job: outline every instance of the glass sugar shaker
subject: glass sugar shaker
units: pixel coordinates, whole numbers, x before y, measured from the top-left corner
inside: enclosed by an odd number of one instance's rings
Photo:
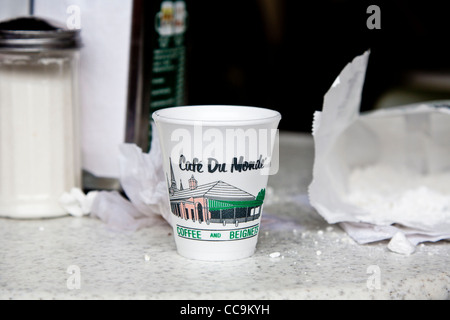
[[[70,30],[54,22],[34,17],[24,17],[0,22],[0,216],[14,218],[43,218],[60,216],[68,214],[59,203],[59,199],[63,193],[75,187],[81,187],[81,164],[79,139],[78,90],[78,68],[80,41],[80,30]]]

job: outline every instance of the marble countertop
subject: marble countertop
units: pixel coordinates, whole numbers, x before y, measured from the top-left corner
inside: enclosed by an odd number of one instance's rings
[[[310,183],[313,160],[313,141],[309,135],[281,133],[280,172],[270,178],[256,253],[251,258],[227,262],[206,262],[189,260],[177,255],[171,228],[163,221],[157,225],[130,233],[108,230],[102,221],[89,217],[77,218],[71,217],[37,220],[0,219],[0,299],[267,299],[450,299],[450,242],[444,241],[419,245],[413,255],[405,256],[388,251],[386,242],[364,245],[356,244],[338,225],[329,225],[307,203],[307,187]]]

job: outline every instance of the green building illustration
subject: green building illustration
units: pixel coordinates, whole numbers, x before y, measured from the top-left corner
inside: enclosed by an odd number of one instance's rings
[[[188,181],[188,188],[184,189],[181,180],[178,188],[171,166],[171,178],[168,182],[168,186],[172,213],[178,217],[200,223],[219,223],[225,225],[233,222],[237,227],[239,223],[256,220],[260,217],[265,194],[265,189],[261,189],[256,197],[248,192],[222,181],[217,181],[205,184],[199,186],[193,174]]]

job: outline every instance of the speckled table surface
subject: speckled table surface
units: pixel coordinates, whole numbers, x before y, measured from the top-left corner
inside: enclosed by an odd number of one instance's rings
[[[270,179],[256,253],[251,258],[227,262],[206,262],[189,260],[177,255],[171,228],[162,221],[159,225],[129,233],[108,230],[100,220],[88,217],[80,218],[69,217],[41,220],[0,220],[0,299],[450,299],[450,242],[444,241],[420,245],[412,255],[404,256],[388,251],[386,242],[358,246],[338,225],[328,225],[307,203],[307,187],[310,183],[313,160],[313,141],[309,135],[281,133],[281,163],[279,173]]]

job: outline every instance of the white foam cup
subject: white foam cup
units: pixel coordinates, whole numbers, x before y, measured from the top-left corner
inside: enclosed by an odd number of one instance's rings
[[[262,108],[238,106],[214,106],[187,106],[162,109],[153,113],[162,150],[164,168],[167,180],[168,198],[172,213],[172,222],[177,250],[180,255],[191,259],[217,261],[241,259],[251,256],[255,250],[260,229],[261,217],[268,177],[276,172],[278,163],[277,144],[277,129],[281,116],[277,111]]]

